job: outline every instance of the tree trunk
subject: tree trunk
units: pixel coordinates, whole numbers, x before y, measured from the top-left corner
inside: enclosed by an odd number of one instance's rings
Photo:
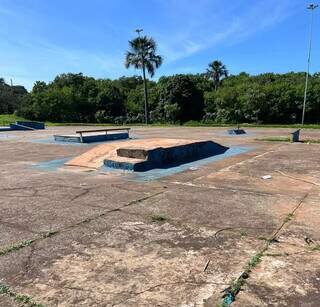
[[[145,67],[143,63],[143,69],[142,67],[143,73],[144,89],[145,111],[145,123],[147,124],[149,123],[149,119],[148,104],[148,100],[147,83],[145,71]]]

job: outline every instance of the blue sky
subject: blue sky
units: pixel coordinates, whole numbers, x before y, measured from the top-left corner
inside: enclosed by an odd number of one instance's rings
[[[14,84],[21,84],[30,89],[36,80],[51,81],[57,74],[67,72],[82,72],[87,75],[100,78],[116,78],[123,75],[132,75],[140,72],[125,69],[123,63],[128,41],[135,36],[134,29],[143,28],[145,34],[153,36],[158,43],[158,53],[164,56],[164,63],[155,76],[203,72],[211,60],[218,59],[224,62],[232,74],[245,71],[250,73],[300,71],[305,70],[310,16],[306,6],[310,1],[298,0],[235,0],[229,1],[217,0],[60,0],[0,0],[0,76],[5,78],[8,83],[12,77]],[[315,26],[312,71],[320,71],[320,10],[315,12]]]

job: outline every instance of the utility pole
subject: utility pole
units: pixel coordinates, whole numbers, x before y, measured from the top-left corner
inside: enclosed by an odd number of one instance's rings
[[[310,68],[311,56],[312,42],[313,30],[314,14],[314,10],[319,6],[316,4],[311,4],[306,8],[310,10],[311,10],[311,14],[310,33],[309,42],[308,57],[307,68],[305,84],[304,99],[303,106],[302,119],[301,124],[304,125],[305,115],[306,105],[307,99],[308,83]]]

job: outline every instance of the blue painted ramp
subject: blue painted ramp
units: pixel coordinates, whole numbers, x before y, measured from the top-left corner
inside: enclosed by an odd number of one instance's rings
[[[131,148],[121,148],[117,150],[117,154],[120,159],[107,159],[104,161],[104,165],[111,168],[130,170],[140,172],[144,172],[156,168],[171,168],[182,164],[217,155],[222,154],[228,150],[229,148],[211,141],[196,141],[191,143],[166,147],[160,147],[148,150]]]
[[[105,134],[87,135],[82,137],[83,141],[83,143],[87,143],[100,142],[116,140],[128,139],[130,134],[126,133],[112,133],[110,134]],[[76,135],[54,135],[54,140],[58,142],[66,142],[77,143],[81,143],[81,141],[80,136]]]

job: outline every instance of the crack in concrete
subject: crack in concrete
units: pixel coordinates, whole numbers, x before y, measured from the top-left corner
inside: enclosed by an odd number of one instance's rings
[[[203,184],[196,184],[192,182],[182,182],[176,181],[172,182],[168,181],[163,181],[163,182],[168,184],[170,183],[176,185],[186,186],[198,188],[203,189],[209,189],[223,191],[227,191],[245,193],[250,195],[267,196],[287,196],[287,195],[279,193],[266,192],[262,192],[238,188],[237,189],[229,187],[219,187],[211,185]],[[292,196],[292,198],[296,198],[294,197]]]
[[[225,306],[229,306],[235,301],[236,297],[245,283],[248,278],[250,278],[250,274],[256,265],[260,262],[267,251],[270,245],[275,240],[277,236],[287,223],[288,224],[291,220],[291,218],[289,219],[286,218],[275,231],[267,241],[263,247],[250,259],[246,266],[244,270],[236,280],[229,287],[224,290],[225,293],[222,298],[223,302],[219,305]],[[299,202],[294,208],[288,215],[293,217],[296,211],[298,210],[309,195],[309,193],[306,193]]]
[[[92,216],[69,226],[45,233],[38,234],[37,236],[32,239],[28,240],[21,241],[6,247],[2,248],[0,251],[0,256],[3,256],[15,251],[31,245],[35,243],[34,242],[46,239],[46,238],[51,237],[60,233],[68,230],[83,224],[87,223],[114,212],[120,211],[125,208],[135,204],[139,203],[156,196],[162,194],[167,191],[161,191],[150,195],[146,196],[129,202],[121,207],[109,210],[106,211],[94,216]],[[27,244],[24,243],[27,242]]]
[[[199,285],[197,286],[206,285],[221,285],[225,286],[226,284],[227,283],[209,282],[201,282],[191,281],[185,280],[187,281],[181,281],[169,283],[163,283],[152,286],[144,290],[137,292],[130,292],[127,294],[131,295],[131,296],[127,298],[113,304],[112,303],[112,307],[117,306],[135,298],[136,297],[147,292],[153,291],[155,289],[161,287],[170,286],[187,284],[194,285]],[[119,293],[113,293],[116,294],[121,294],[121,292]]]

